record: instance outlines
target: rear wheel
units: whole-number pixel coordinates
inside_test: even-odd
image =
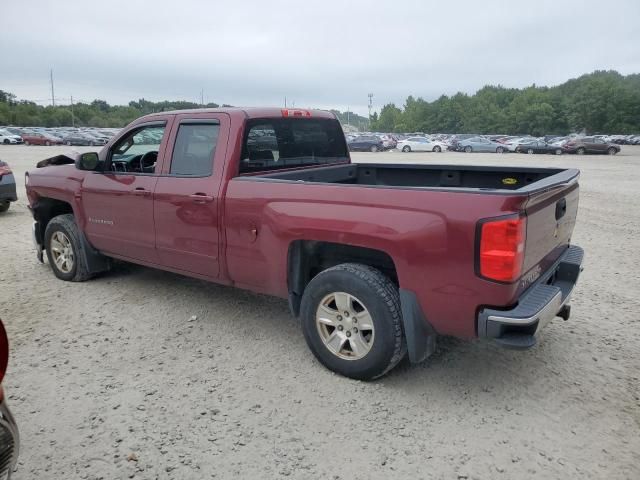
[[[5,212],[9,209],[10,205],[10,202],[8,201],[0,201],[0,213],[4,213]]]
[[[562,153],[562,149],[558,148],[555,150],[555,154],[558,155],[562,155],[563,151]]]
[[[72,145],[71,141],[67,141],[66,144],[67,146],[71,146]]]
[[[47,140],[45,143],[46,146],[50,146],[51,145],[50,141]]]
[[[527,154],[534,154],[534,150],[532,148],[528,148],[530,149],[527,149]]]
[[[11,142],[7,139],[4,139],[3,143],[5,144],[9,144]]]
[[[370,149],[371,152],[378,152],[378,146],[374,145],[372,145]]]
[[[609,155],[613,155],[617,154],[617,149],[613,147],[610,147],[607,152],[608,152]]]
[[[409,153],[407,152],[411,152],[411,147],[407,145],[402,148],[402,152]]]
[[[463,148],[466,153],[471,153],[473,149],[472,148],[471,146],[467,146]]]
[[[27,139],[26,141],[25,139],[24,144],[28,146],[29,144],[30,146],[30,143]]]
[[[586,152],[585,148],[581,147],[577,149],[576,153],[579,155],[584,155]]]
[[[433,149],[433,152],[438,152],[438,153],[442,151],[441,147],[436,145]]]
[[[405,355],[406,349],[401,322],[401,313],[398,289],[394,283],[378,270],[362,264],[346,263],[323,271],[311,280],[304,292],[301,307],[301,317],[304,336],[310,349],[319,361],[330,370],[351,378],[370,380],[381,376],[393,368]]]
[[[79,282],[89,279],[91,275],[88,269],[83,251],[82,237],[72,214],[66,214],[57,216],[50,220],[45,231],[45,244],[48,261],[55,275],[61,280]]]
[[[504,148],[502,147],[497,147],[496,152],[496,153],[500,154],[504,153]]]

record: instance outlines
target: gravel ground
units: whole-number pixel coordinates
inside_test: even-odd
[[[138,266],[121,264],[112,273],[82,284],[57,281],[48,266],[37,263],[31,244],[31,221],[22,184],[23,173],[41,159],[66,150],[62,147],[0,146],[0,158],[9,162],[18,176],[20,200],[0,220],[0,239],[3,249],[0,265],[0,312],[11,338],[11,359],[4,385],[22,434],[22,449],[15,479],[197,479],[216,478],[383,479],[392,478],[469,479],[529,478],[640,479],[640,149],[626,146],[618,157],[543,156],[478,154],[355,154],[354,160],[500,164],[579,167],[582,171],[580,211],[573,241],[586,249],[586,267],[573,300],[573,317],[566,323],[558,319],[547,326],[537,347],[527,352],[506,351],[484,342],[440,338],[437,353],[421,365],[403,364],[378,382],[366,383],[339,377],[324,369],[309,353],[297,322],[289,316],[286,302]]]

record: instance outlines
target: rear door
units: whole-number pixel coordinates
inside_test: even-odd
[[[163,173],[156,186],[154,211],[156,242],[160,263],[164,266],[213,278],[219,276],[220,233],[219,222],[221,203],[219,195],[229,133],[230,121],[228,114],[216,113],[178,115],[175,120]]]
[[[172,116],[156,117],[153,121],[129,127],[108,150],[105,161],[105,172],[88,172],[83,181],[81,192],[86,224],[85,232],[92,245],[101,251],[136,260],[157,264],[158,260],[155,245],[153,202],[154,193],[165,154]]]

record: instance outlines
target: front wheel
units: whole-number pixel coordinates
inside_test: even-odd
[[[464,152],[469,153],[473,152],[472,151],[472,147],[471,146],[468,146],[464,147]]]
[[[81,233],[76,224],[73,214],[63,214],[55,217],[48,222],[45,232],[45,244],[48,261],[56,277],[62,280],[78,282],[86,280],[91,277],[84,254]]]
[[[496,153],[500,154],[504,153],[504,148],[502,147],[497,147],[496,152]]]
[[[437,152],[438,153],[442,151],[442,150],[440,146],[436,146],[433,148],[433,152]]]
[[[579,155],[584,155],[586,152],[585,148],[581,147],[577,149],[576,153]]]
[[[527,149],[527,154],[534,154],[534,150],[532,148],[528,148],[530,149]]]
[[[4,213],[4,212],[8,211],[8,210],[10,206],[10,202],[8,201],[0,201],[0,213]]]
[[[555,154],[558,155],[562,155],[563,152],[562,149],[559,148],[555,150]]]
[[[25,139],[24,144],[28,146],[30,145],[30,142],[27,140],[26,141]]]
[[[403,336],[398,288],[392,281],[378,270],[362,264],[345,263],[321,272],[310,281],[304,292],[301,305],[301,316],[303,332],[307,343],[312,352],[323,365],[332,371],[351,378],[369,380],[382,376],[394,367],[406,355],[406,344]]]
[[[406,153],[411,152],[411,150],[410,146],[407,145],[402,148],[402,152]]]
[[[378,152],[378,147],[376,145],[372,145],[370,149],[371,152]]]
[[[613,155],[617,154],[617,149],[613,147],[610,147],[607,152],[608,152],[609,155]]]
[[[46,141],[45,144],[46,146],[50,146],[51,145],[50,141]]]
[[[8,139],[4,139],[3,143],[6,145],[10,143],[10,141]]]

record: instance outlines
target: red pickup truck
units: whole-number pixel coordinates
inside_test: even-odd
[[[34,238],[41,261],[44,250],[55,275],[65,281],[82,281],[108,269],[114,258],[288,299],[292,313],[300,318],[305,339],[313,353],[327,368],[353,378],[372,379],[385,374],[407,354],[412,362],[421,361],[434,351],[436,335],[485,337],[511,348],[531,348],[542,325],[556,316],[568,318],[570,296],[581,269],[583,250],[570,244],[578,206],[578,169],[429,165],[352,164],[340,124],[332,113],[312,110],[250,109],[205,109],[151,114],[134,121],[99,152],[47,159],[26,174],[27,195],[34,218]]]

